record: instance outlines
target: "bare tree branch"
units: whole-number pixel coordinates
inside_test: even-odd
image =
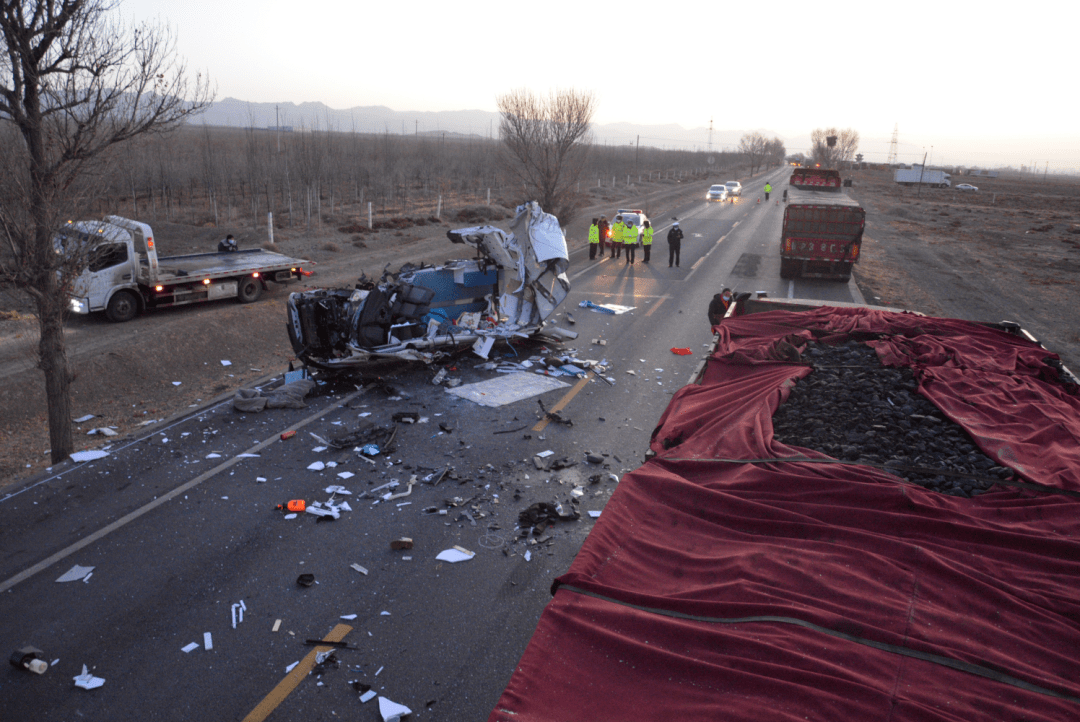
[[[213,96],[203,75],[190,76],[175,52],[175,37],[165,28],[143,24],[129,30],[119,21],[114,0],[0,0],[0,134],[5,142],[0,181],[0,227],[6,244],[0,252],[0,278],[33,298],[39,325],[38,367],[44,372],[53,463],[64,459],[72,450],[69,387],[63,324],[70,286],[96,252],[91,242],[59,247],[54,242],[55,233],[91,190],[96,175],[108,163],[114,147],[138,137],[168,131],[208,106]]]
[[[520,89],[497,97],[497,106],[502,116],[500,131],[508,167],[523,184],[529,200],[535,198],[545,210],[556,216],[564,225],[572,219],[582,204],[575,189],[586,159],[590,137],[590,125],[597,101],[594,94],[570,90],[553,91],[544,99],[527,90]]]
[[[852,129],[839,130],[834,127],[823,129],[815,129],[811,135],[813,161],[826,168],[838,169],[841,164],[852,161],[858,148],[859,138],[858,132]],[[828,146],[828,137],[836,137],[835,146]]]

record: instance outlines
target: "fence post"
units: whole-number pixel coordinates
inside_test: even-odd
[[[267,215],[269,245],[274,245],[273,213],[269,211]]]
[[[487,190],[487,205],[491,206],[491,190],[489,187]]]
[[[441,193],[438,197],[438,201],[437,208],[436,217],[441,219],[441,210],[442,200]]]
[[[368,205],[368,227],[370,231],[373,228],[372,217],[372,204],[369,200]]]

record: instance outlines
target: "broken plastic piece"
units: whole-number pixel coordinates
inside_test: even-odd
[[[195,642],[192,642],[187,645],[183,647],[181,651],[188,653],[198,648],[199,648],[199,644]]]
[[[354,563],[349,566],[353,569],[365,575],[368,575],[368,570],[364,567],[358,564]]]
[[[370,700],[377,696],[377,693],[369,688],[362,694],[361,694],[359,699],[363,704]]]
[[[280,504],[275,507],[276,509],[285,511],[286,510],[290,512],[305,512],[306,504],[304,500],[300,499],[301,500],[289,500],[285,505]]]
[[[83,462],[95,460],[107,457],[109,453],[105,451],[95,450],[90,450],[88,451],[81,451],[70,454],[70,458],[75,462]]]
[[[317,461],[307,466],[308,470],[320,471],[326,468],[325,463],[321,461]]]
[[[83,423],[97,417],[93,414],[88,414],[73,420],[74,423]]]
[[[672,348],[671,351],[673,354],[680,355],[691,355],[692,353],[691,349],[687,348]]]
[[[305,573],[298,576],[296,581],[298,585],[305,587],[310,587],[314,583],[315,579],[314,575],[309,573]]]
[[[82,673],[73,678],[76,686],[88,690],[97,688],[104,685],[105,679],[93,676],[88,670],[85,664],[82,667]]]
[[[391,541],[390,545],[392,550],[407,550],[413,548],[413,542],[412,538],[402,537]]]
[[[296,435],[296,430],[290,430],[281,433],[280,438],[282,440],[286,440]]]
[[[457,546],[443,551],[438,554],[436,559],[453,563],[469,560],[475,556],[475,553]]]
[[[402,717],[411,714],[411,709],[403,705],[394,702],[380,695],[379,702],[380,713],[384,722],[400,722]]]
[[[67,572],[60,577],[56,579],[56,582],[70,582],[83,580],[89,576],[95,568],[94,566],[86,567],[75,565]]]

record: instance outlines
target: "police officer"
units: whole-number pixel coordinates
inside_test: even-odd
[[[770,183],[766,182],[764,187],[765,199],[768,202],[770,193],[771,193],[772,187]]]
[[[635,252],[639,237],[638,231],[637,227],[632,224],[628,223],[624,230],[624,243],[626,255],[626,265],[632,265],[635,261]]]
[[[611,241],[612,246],[611,253],[611,258],[621,258],[622,250],[624,243],[623,239],[625,227],[621,214],[615,217],[615,222],[612,228]]]
[[[600,241],[600,233],[599,222],[597,218],[593,218],[588,232],[589,254],[589,260],[595,260],[597,256],[597,251]]]
[[[667,240],[669,248],[669,269],[674,262],[674,266],[678,267],[680,258],[681,244],[683,237],[683,232],[676,220],[667,234]]]
[[[648,264],[650,261],[651,251],[651,247],[653,239],[653,229],[650,221],[646,220],[643,224],[641,239],[643,250],[643,263]]]

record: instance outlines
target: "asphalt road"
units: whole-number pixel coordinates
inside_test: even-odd
[[[240,415],[226,402],[153,426],[145,436],[113,444],[109,457],[38,478],[0,497],[0,636],[9,652],[30,644],[55,663],[42,677],[7,666],[0,673],[0,720],[287,720],[380,719],[377,700],[361,704],[353,680],[414,711],[412,719],[486,720],[532,633],[554,578],[566,570],[594,522],[586,511],[600,511],[618,485],[612,479],[641,464],[651,431],[671,396],[688,379],[711,337],[705,308],[721,287],[787,297],[861,302],[854,284],[780,279],[777,250],[783,206],[758,201],[765,178],[749,182],[736,204],[710,204],[703,200],[655,213],[656,238],[652,264],[587,259],[587,247],[571,250],[572,294],[560,310],[559,325],[580,333],[574,347],[582,357],[611,360],[614,386],[592,378],[538,396],[575,424],[539,426],[535,398],[491,409],[455,398],[429,382],[433,371],[417,367],[388,379],[400,393],[322,385],[307,400],[307,407]],[[428,421],[401,428],[396,452],[370,465],[348,449],[316,451],[322,440],[365,419],[383,424],[396,412],[410,409]],[[534,544],[516,538],[517,513],[536,501],[579,507],[581,519],[555,525]],[[352,491],[340,520],[321,523],[307,513],[289,521],[273,507],[290,499],[327,500],[333,483]],[[307,675],[308,664],[287,675],[288,665],[310,658],[308,639],[322,639],[338,626],[349,649],[337,650],[338,667]],[[667,268],[666,231],[674,215],[685,230],[680,267]],[[538,472],[532,455],[548,449],[579,464],[559,471]],[[464,356],[451,371],[467,383],[491,378]],[[418,482],[409,495],[385,502],[378,487],[397,479],[399,494],[414,474]],[[582,300],[634,307],[614,317],[578,307]],[[84,664],[106,684],[90,691],[73,686]],[[88,580],[57,584],[56,579],[75,565],[95,567]],[[459,563],[437,561],[436,554],[457,545],[476,554]],[[414,539],[411,551],[390,549],[399,536]],[[603,466],[584,462],[585,451],[606,455]],[[296,584],[305,572],[316,577],[310,588]],[[688,357],[671,353],[675,347],[692,349]],[[310,470],[314,461],[338,465]],[[243,620],[232,626],[242,600]],[[775,186],[787,169],[771,174]]]

